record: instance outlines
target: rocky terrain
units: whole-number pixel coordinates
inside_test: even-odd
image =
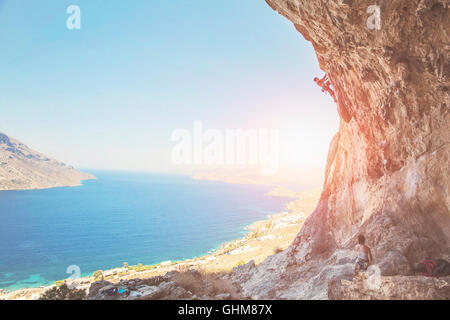
[[[371,281],[369,273],[361,273],[352,281],[343,280],[330,282],[328,289],[328,295],[329,299],[338,300],[407,300],[448,300],[450,297],[450,277],[440,278],[431,278],[420,276],[402,276],[382,277],[378,280]]]
[[[12,190],[41,189],[68,186],[76,186],[80,185],[82,180],[95,179],[95,177],[89,174],[80,172],[75,169],[31,149],[22,143],[0,132],[0,190]]]

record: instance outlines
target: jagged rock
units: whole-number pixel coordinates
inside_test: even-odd
[[[131,298],[129,299],[134,299],[142,297],[142,294],[138,291],[130,291],[129,297]]]
[[[107,281],[99,281],[92,283],[89,289],[89,293],[87,299],[94,299],[95,301],[95,297],[99,294],[99,292],[101,289],[112,285],[112,283]]]
[[[375,264],[380,270],[381,275],[385,276],[402,275],[411,275],[412,271],[409,263],[405,256],[404,256],[398,251],[393,250],[388,252],[382,259],[379,263]]]
[[[198,270],[194,269],[190,269],[190,270],[186,271],[190,273],[194,276],[194,278],[200,279],[202,276],[200,272]]]
[[[144,286],[146,285],[142,286],[136,291],[140,294],[140,297],[151,300],[157,293],[159,289],[157,286]]]
[[[371,281],[368,275],[363,273],[353,281],[334,281],[329,284],[328,293],[330,299],[337,300],[446,300],[450,299],[450,277],[442,278],[431,278],[420,276],[398,276],[386,277],[382,276]]]
[[[316,285],[319,285],[324,283],[328,283],[329,281],[345,279],[345,280],[349,280],[353,279],[354,273],[354,264],[345,264],[343,265],[330,265],[323,268],[321,272],[314,278],[313,278]]]
[[[318,300],[324,300],[328,298],[327,290],[329,281],[335,281],[343,279],[353,279],[353,264],[345,264],[343,265],[329,265],[322,269],[320,273],[314,276],[310,274],[306,278],[301,278],[292,284],[287,289],[280,288],[275,296],[277,298],[293,300],[305,299]]]
[[[169,281],[176,275],[180,273],[181,272],[175,271],[171,271],[167,272],[163,277],[164,282],[165,281]]]
[[[100,281],[96,282],[91,285],[88,297],[89,300],[199,300],[214,300],[238,299],[243,298],[236,286],[231,283],[231,273],[225,280],[223,274],[210,274],[206,275],[201,273],[197,270],[189,270],[184,272],[172,271],[167,273],[163,276],[158,276],[142,280],[140,279],[122,280],[117,283],[113,283],[106,281]],[[255,266],[253,261],[249,266]],[[240,270],[246,270],[241,267]]]
[[[139,285],[156,286],[157,286],[163,282],[166,281],[170,280],[169,279],[162,276],[157,276],[147,279],[141,280],[139,281]]]
[[[189,294],[188,291],[181,287],[177,284],[174,282],[162,282],[158,287],[152,298],[152,299],[156,299],[173,300],[187,299],[192,297],[192,294]]]
[[[255,299],[270,299],[274,297],[275,291],[278,283],[279,284],[283,282],[281,280],[286,271],[287,265],[287,251],[269,257],[256,268],[252,267],[251,263],[242,271],[248,271],[242,274],[242,279],[240,273],[233,272],[234,276],[234,282],[240,284],[244,295],[253,297]],[[241,281],[245,279],[249,279],[246,281]]]
[[[231,277],[232,281],[238,284],[243,283],[249,280],[253,273],[255,269],[255,262],[256,261],[252,260],[246,264],[235,267],[232,272]]]

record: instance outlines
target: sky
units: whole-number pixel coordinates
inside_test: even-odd
[[[319,67],[311,44],[304,40],[289,21],[274,11],[262,0],[237,0],[215,1],[193,0],[139,0],[127,1],[79,0],[0,0],[0,130],[34,149],[79,168],[174,172],[183,171],[171,162],[171,152],[174,146],[171,135],[178,127],[192,130],[194,121],[200,120],[205,127],[221,130],[270,128],[279,129],[283,146],[283,166],[297,168],[324,168],[331,139],[338,129],[339,122],[336,107],[331,98],[323,94],[312,79],[323,74]],[[66,8],[77,4],[81,10],[81,30],[68,30]]]

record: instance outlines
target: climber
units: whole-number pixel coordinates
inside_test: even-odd
[[[355,251],[357,251],[357,257],[354,270],[355,275],[360,271],[366,271],[368,267],[371,263],[373,259],[372,258],[371,249],[367,246],[365,244],[365,239],[364,235],[359,235],[358,238],[358,245],[355,246]]]
[[[314,81],[322,88],[322,92],[328,92],[332,97],[335,103],[337,103],[337,101],[336,96],[334,91],[330,86],[331,84],[328,78],[328,76],[326,73],[325,76],[321,79],[320,79],[316,77],[315,76]]]

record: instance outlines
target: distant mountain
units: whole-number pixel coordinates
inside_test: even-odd
[[[12,190],[41,189],[68,186],[80,186],[82,180],[96,179],[93,175],[78,171],[74,168],[31,149],[22,143],[0,132],[0,190]]]

